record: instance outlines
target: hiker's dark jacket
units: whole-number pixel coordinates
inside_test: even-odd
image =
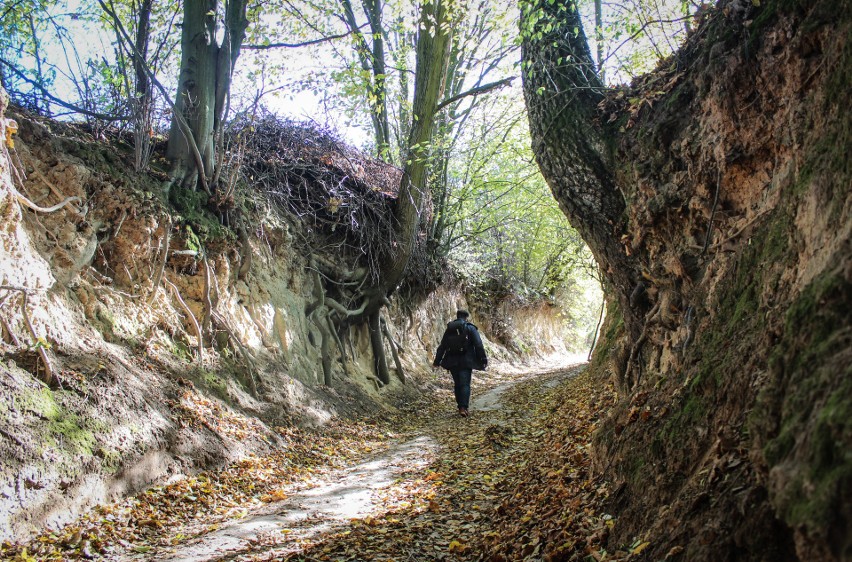
[[[462,369],[473,369],[484,370],[487,366],[487,359],[481,338],[475,325],[460,319],[456,319],[448,324],[437,351],[433,365],[442,367],[449,370]],[[469,341],[464,353],[455,352],[448,349],[448,336],[453,333],[462,324],[469,335]]]

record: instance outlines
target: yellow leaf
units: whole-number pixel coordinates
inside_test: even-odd
[[[646,541],[633,548],[631,551],[632,554],[638,554],[645,550],[650,544],[650,542]]]
[[[454,553],[462,553],[467,552],[468,546],[464,544],[457,540],[452,540],[449,545],[449,552]]]
[[[7,119],[6,122],[6,132],[5,130],[6,137],[5,141],[8,148],[10,149],[14,149],[14,141],[11,136],[18,132],[18,125],[16,121],[12,119]]]

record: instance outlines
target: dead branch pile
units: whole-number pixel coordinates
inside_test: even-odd
[[[378,256],[386,255],[393,243],[392,205],[395,200],[402,174],[400,169],[366,156],[347,146],[330,132],[280,119],[269,113],[252,120],[239,118],[232,127],[234,138],[243,137],[245,149],[242,165],[242,173],[249,187],[260,191],[283,210],[300,218],[309,233],[319,238],[320,247],[338,246],[333,250],[349,257],[365,256],[372,271],[376,271]]]

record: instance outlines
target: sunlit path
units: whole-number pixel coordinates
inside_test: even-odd
[[[422,418],[411,438],[392,444],[387,450],[345,468],[322,474],[288,490],[286,498],[215,526],[174,547],[147,551],[143,554],[126,553],[120,560],[147,560],[156,551],[163,560],[205,562],[232,560],[386,560],[469,559],[474,556],[471,543],[495,535],[495,516],[500,503],[505,499],[506,483],[520,475],[517,462],[536,441],[530,437],[537,433],[534,397],[561,387],[560,383],[578,374],[580,367],[547,371],[517,372],[509,379],[481,390],[471,403],[472,416],[462,420],[448,404],[441,404]]]

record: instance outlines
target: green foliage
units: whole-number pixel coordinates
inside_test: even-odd
[[[565,324],[573,329],[580,348],[588,345],[598,317],[601,296],[591,254],[575,230],[570,227],[534,163],[525,121],[518,119],[520,99],[514,91],[509,90],[493,101],[490,111],[473,116],[460,140],[465,157],[450,159],[441,241],[447,247],[450,263],[474,293],[487,302],[508,298],[530,303],[543,300],[560,306]]]

